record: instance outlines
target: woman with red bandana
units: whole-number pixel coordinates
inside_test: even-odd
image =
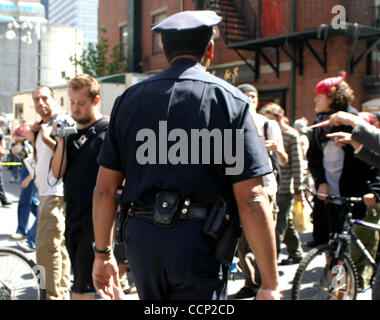
[[[310,144],[307,156],[310,172],[314,180],[317,193],[326,195],[331,194],[342,196],[356,196],[360,197],[368,193],[367,181],[371,180],[374,174],[371,170],[369,165],[354,156],[354,149],[351,145],[339,146],[334,143],[334,139],[329,139],[326,135],[338,131],[351,132],[353,127],[347,126],[332,126],[328,125],[319,127],[313,129],[310,138]],[[317,117],[316,123],[328,120],[331,114],[340,111],[344,111],[358,115],[358,111],[351,106],[354,99],[354,92],[344,80],[346,75],[345,71],[341,76],[324,79],[317,84],[315,91],[315,96],[314,100]],[[319,195],[316,201],[318,204],[318,212],[315,211],[314,221],[314,240],[317,244],[326,243],[328,240],[328,235],[341,231],[345,216],[345,209],[339,201],[324,203],[326,196]],[[366,209],[365,203],[355,204],[353,211],[354,218],[364,218]],[[324,225],[321,221],[326,221]]]

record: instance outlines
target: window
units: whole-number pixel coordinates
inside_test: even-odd
[[[163,47],[161,39],[161,34],[156,32],[153,32],[153,40],[152,53],[153,55],[157,55],[162,54],[163,50]],[[166,17],[166,13],[165,12],[161,12],[163,13],[160,13],[153,15],[153,24],[158,22],[162,20]]]
[[[127,60],[128,50],[128,30],[127,25],[125,25],[120,27],[120,42],[122,47],[121,47],[123,55]]]
[[[22,117],[22,115],[23,117],[24,107],[23,103],[16,103],[15,106],[15,118],[17,119]]]

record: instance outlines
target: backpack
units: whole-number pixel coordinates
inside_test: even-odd
[[[278,186],[280,185],[281,174],[280,173],[280,166],[277,157],[275,153],[271,151],[268,151],[268,154],[272,164],[273,170]],[[264,132],[265,140],[268,140],[268,135],[267,131],[268,131],[269,122],[267,120],[264,125]]]

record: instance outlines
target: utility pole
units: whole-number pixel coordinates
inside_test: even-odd
[[[18,50],[18,67],[17,86],[17,91],[18,93],[21,89],[21,59],[22,39],[22,28],[19,28]],[[14,0],[15,5],[16,9],[16,14],[15,19],[17,23],[20,23],[20,17],[19,4],[19,0]]]

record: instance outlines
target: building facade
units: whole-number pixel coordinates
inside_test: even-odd
[[[10,1],[0,0],[0,69],[3,76],[0,79],[0,113],[11,113],[16,110],[15,116],[22,116],[22,106],[20,105],[16,108],[12,104],[12,97],[15,93],[30,90],[42,84],[52,86],[67,83],[62,77],[62,71],[69,76],[73,76],[79,72],[70,62],[70,57],[81,54],[83,49],[76,44],[82,41],[82,32],[72,27],[48,24],[45,18],[44,6],[38,1]]]
[[[297,118],[304,116],[311,121],[315,118],[313,98],[315,85],[322,79],[336,75],[343,70],[347,71],[347,80],[354,90],[356,99],[353,106],[360,111],[364,102],[376,98],[380,95],[380,79],[379,48],[380,40],[379,0],[361,0],[339,1],[327,0],[321,1],[311,0],[131,0],[99,0],[99,26],[108,24],[108,29],[113,31],[109,42],[120,40],[120,28],[127,20],[128,44],[128,62],[129,72],[142,72],[146,74],[154,74],[166,68],[168,64],[163,55],[159,36],[149,31],[152,24],[176,12],[184,10],[209,9],[216,11],[223,19],[215,39],[216,46],[215,55],[210,72],[236,85],[247,82],[256,86],[259,91],[261,104],[272,100],[282,106],[291,122]],[[111,1],[113,6],[106,6]]]
[[[46,23],[44,8],[39,1],[34,0],[24,1],[10,1],[0,0],[0,68],[2,76],[0,78],[0,112],[9,114],[12,110],[12,94],[17,91],[32,87],[37,84],[39,76],[39,69],[38,44],[36,32],[39,25]]]
[[[98,41],[98,0],[49,0],[48,4],[49,6],[49,22],[53,24],[57,24],[74,27],[83,31],[83,47],[86,48],[90,42],[96,44]]]

